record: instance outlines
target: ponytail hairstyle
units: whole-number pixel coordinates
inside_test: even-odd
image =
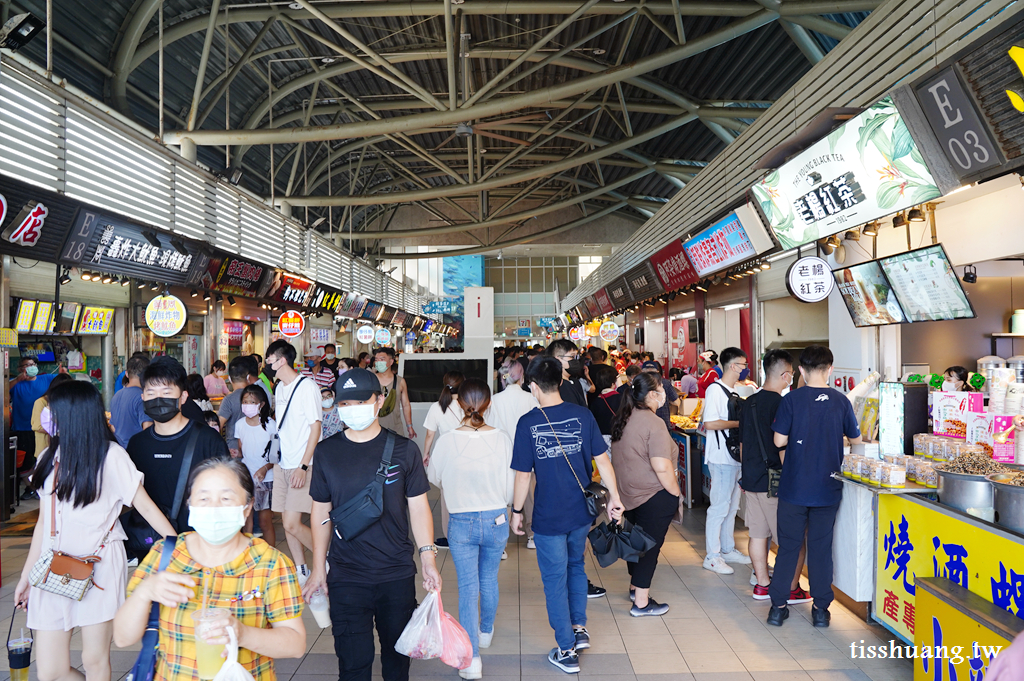
[[[259,415],[262,426],[265,430],[270,418],[270,407],[265,392],[259,383],[254,383],[243,388],[241,394],[239,403],[242,404],[245,396],[253,396],[256,400],[256,404],[260,405],[260,410]]]
[[[641,372],[634,377],[628,389],[624,392],[619,409],[611,422],[611,439],[614,443],[622,438],[623,432],[630,417],[635,409],[642,409],[649,410],[645,400],[649,393],[657,391],[661,383],[658,375],[646,372]]]
[[[483,414],[489,408],[491,400],[491,391],[485,382],[476,378],[464,379],[458,390],[458,401],[465,414],[461,425],[468,425],[474,428],[480,428],[486,424]]]
[[[442,413],[446,413],[453,400],[453,396],[459,394],[461,386],[466,379],[463,373],[459,371],[449,371],[444,376],[443,380],[445,385],[438,401],[442,409]]]

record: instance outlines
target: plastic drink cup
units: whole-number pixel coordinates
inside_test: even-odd
[[[203,634],[213,628],[224,623],[228,618],[230,614],[229,610],[222,608],[197,609],[191,616],[195,624],[195,639],[198,678],[204,681],[209,681],[213,679],[225,661],[222,656],[225,646],[224,644],[209,644],[203,639]]]
[[[8,641],[8,652],[11,681],[28,681],[29,677],[29,670],[33,640],[29,637],[22,636]]]
[[[326,628],[332,625],[330,616],[329,601],[327,597],[321,590],[317,590],[309,599],[309,607],[318,625],[322,629]]]

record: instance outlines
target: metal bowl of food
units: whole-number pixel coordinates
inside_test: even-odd
[[[992,483],[994,495],[995,522],[1014,531],[1024,533],[1024,473],[1014,472],[991,474],[985,477]]]
[[[984,475],[959,473],[952,472],[936,467],[935,470],[938,474],[937,494],[940,502],[946,505],[965,512],[970,512],[976,509],[992,509],[994,501],[993,485]]]

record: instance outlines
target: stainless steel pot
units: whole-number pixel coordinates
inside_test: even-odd
[[[1024,487],[1008,484],[1005,481],[1015,476],[1012,474],[992,474],[986,477],[992,484],[994,492],[994,504],[996,516],[996,523],[1015,531],[1024,533]]]
[[[969,509],[991,509],[994,503],[993,484],[982,475],[973,475],[948,472],[937,470],[938,478],[937,494],[941,503],[965,512]]]

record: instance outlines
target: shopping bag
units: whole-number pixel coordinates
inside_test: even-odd
[[[235,633],[232,627],[227,629],[229,641],[226,645],[227,656],[225,661],[215,676],[213,681],[254,681],[253,677],[238,661],[238,653],[239,649]]]
[[[438,593],[431,590],[413,613],[411,618],[395,646],[395,651],[412,659],[432,659],[440,657],[443,651],[443,633],[440,614]]]
[[[444,611],[439,593],[437,599],[437,607],[440,613],[442,629],[443,652],[440,659],[447,665],[460,670],[468,667],[472,661],[472,645],[467,632],[450,614]]]

